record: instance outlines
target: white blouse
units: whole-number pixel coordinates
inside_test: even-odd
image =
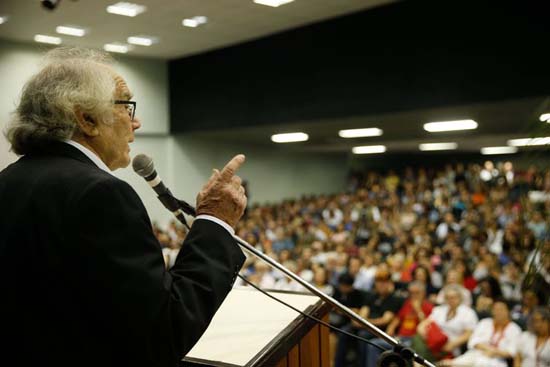
[[[550,367],[550,340],[548,340],[536,350],[536,336],[530,332],[523,332],[518,341],[518,353],[521,358],[521,367]]]
[[[493,319],[488,318],[480,321],[476,327],[468,343],[468,351],[463,355],[453,360],[453,365],[459,366],[482,367],[507,367],[507,363],[505,359],[497,357],[489,357],[483,352],[474,347],[479,344],[488,344],[511,355],[515,355],[518,347],[518,339],[521,334],[521,328],[511,321],[501,333],[495,333]]]
[[[516,354],[517,342],[517,338],[521,335],[521,330],[518,325],[510,321],[502,333],[494,333],[494,324],[492,318],[487,318],[480,321],[469,340],[468,345],[468,349],[474,349],[476,344],[491,344],[500,350],[505,351],[512,355]]]
[[[449,311],[449,305],[444,305],[438,306],[434,308],[429,318],[437,323],[437,324],[448,337],[450,342],[463,334],[467,330],[473,331],[478,320],[477,316],[472,308],[471,308],[462,304],[458,306],[455,316],[451,319],[447,321],[447,315]],[[460,354],[460,348],[456,348],[452,353],[456,356]]]

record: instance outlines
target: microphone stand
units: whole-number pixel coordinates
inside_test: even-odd
[[[261,252],[244,240],[235,234],[234,238],[241,247],[266,262],[274,268],[282,272],[297,282],[312,293],[334,307],[353,320],[364,326],[366,330],[392,345],[393,350],[384,351],[377,362],[378,367],[404,367],[411,366],[413,360],[427,367],[436,367],[434,364],[426,360],[409,348],[404,347],[394,338],[389,335],[354,312],[346,306],[342,304],[330,296],[324,293],[276,261]],[[181,204],[185,203],[180,209],[188,215],[195,216],[195,210],[189,204],[177,199],[176,200]],[[183,215],[176,216],[187,227],[187,223]]]

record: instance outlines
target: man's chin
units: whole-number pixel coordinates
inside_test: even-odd
[[[130,165],[131,161],[131,159],[129,155],[127,154],[125,157],[124,161],[121,164],[119,168],[126,168]]]
[[[119,161],[114,163],[109,167],[111,171],[114,171],[118,169],[125,168],[129,166],[131,162],[131,157],[130,159],[129,155],[125,155],[124,159],[122,159]]]

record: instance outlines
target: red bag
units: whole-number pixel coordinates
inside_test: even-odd
[[[426,344],[432,353],[432,354],[436,355],[440,353],[442,348],[448,341],[448,337],[435,322],[431,322],[427,327],[426,334]]]

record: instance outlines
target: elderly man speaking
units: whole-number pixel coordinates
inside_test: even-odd
[[[160,246],[154,235],[146,210],[134,190],[125,182],[112,175],[111,171],[129,165],[129,145],[141,123],[134,115],[136,104],[124,79],[114,71],[108,57],[100,52],[82,49],[59,48],[49,52],[45,66],[26,83],[12,122],[5,132],[13,151],[22,157],[0,173],[0,334],[0,364],[11,367],[32,365],[115,366],[175,366],[198,340],[228,293],[245,258],[232,237],[234,227],[244,212],[246,200],[240,178],[233,174],[245,160],[243,155],[235,156],[220,173],[216,169],[197,197],[197,217],[172,268],[166,271]]]

